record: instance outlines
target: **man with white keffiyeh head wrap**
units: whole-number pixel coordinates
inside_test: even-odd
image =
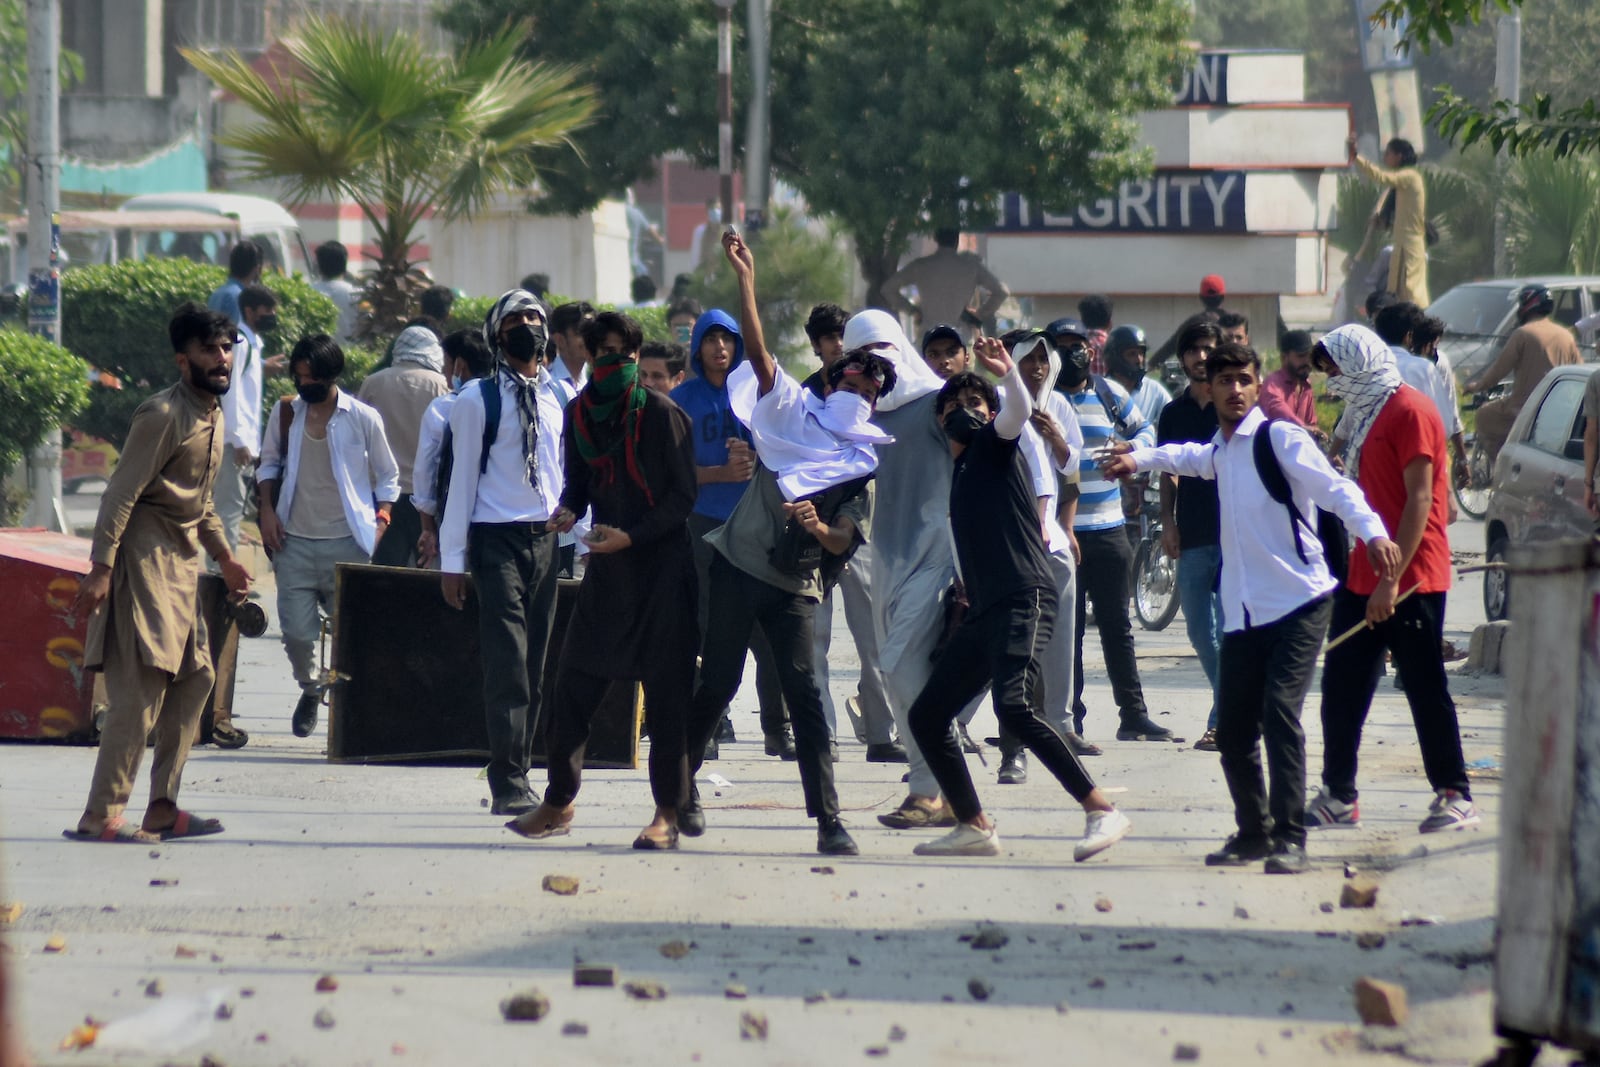
[[[416,548],[422,529],[421,517],[413,503],[415,458],[424,414],[433,401],[449,392],[449,384],[442,372],[444,356],[438,336],[427,326],[411,326],[402,331],[392,345],[392,365],[370,374],[362,383],[358,398],[378,410],[399,470],[400,496],[393,509],[390,527],[373,555],[373,563],[384,566],[410,567],[416,563]]]
[[[1323,337],[1313,351],[1313,366],[1330,373],[1327,391],[1345,401],[1345,409],[1335,433],[1336,439],[1347,443],[1350,455],[1348,466],[1352,476],[1358,471],[1360,453],[1366,437],[1383,406],[1403,383],[1392,351],[1375,332],[1356,323],[1337,328]]]

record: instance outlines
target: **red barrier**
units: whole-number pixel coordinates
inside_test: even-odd
[[[0,530],[0,739],[87,739],[92,729],[93,675],[83,670],[83,654],[88,620],[68,614],[81,577],[90,571],[90,540],[39,529],[4,528]]]

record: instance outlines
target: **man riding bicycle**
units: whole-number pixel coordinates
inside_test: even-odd
[[[1512,376],[1511,395],[1483,404],[1477,411],[1476,432],[1492,466],[1524,404],[1539,382],[1553,367],[1581,363],[1581,358],[1575,338],[1568,328],[1550,320],[1554,302],[1549,289],[1540,283],[1523,286],[1517,297],[1518,328],[1510,334],[1497,358],[1478,378],[1464,384],[1468,393],[1479,393],[1498,385],[1508,374]]]

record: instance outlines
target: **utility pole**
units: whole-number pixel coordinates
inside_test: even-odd
[[[1496,29],[1496,65],[1495,96],[1514,105],[1520,102],[1521,47],[1521,23],[1519,11],[1514,10],[1499,17]],[[1497,276],[1505,276],[1511,272],[1511,263],[1506,240],[1507,215],[1504,207],[1506,201],[1505,188],[1509,160],[1501,154],[1495,161],[1497,184],[1499,188],[1494,217],[1494,271]]]
[[[59,212],[60,208],[59,83],[60,24],[57,0],[26,0],[29,115],[27,170],[28,224],[28,311],[30,332],[53,342],[60,342]],[[23,524],[68,532],[63,502],[60,469],[62,451],[59,430],[52,427],[43,442],[29,453],[27,468],[31,499]]]
[[[747,117],[745,195],[745,222],[747,229],[756,230],[765,224],[769,195],[770,161],[770,24],[771,0],[747,0],[748,45],[751,86]]]
[[[718,28],[718,159],[720,183],[720,202],[723,226],[734,224],[733,140],[732,75],[732,6],[736,0],[715,0],[717,6]]]

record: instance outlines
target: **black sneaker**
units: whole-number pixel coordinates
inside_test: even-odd
[[[1221,849],[1205,856],[1205,865],[1212,867],[1242,867],[1267,858],[1273,852],[1273,843],[1265,837],[1256,838],[1234,835],[1229,837]]]
[[[904,746],[896,741],[868,745],[866,749],[866,761],[877,763],[908,763],[908,754]]]
[[[319,694],[310,692],[303,692],[292,715],[292,731],[295,736],[304,738],[310,736],[317,727],[321,698]]]
[[[1299,874],[1309,870],[1310,865],[1304,845],[1280,840],[1273,843],[1271,853],[1265,860],[1264,872],[1268,874]]]
[[[1120,741],[1153,741],[1170,742],[1178,740],[1171,731],[1156,724],[1145,713],[1136,717],[1123,719],[1115,737]]]
[[[1003,756],[998,773],[998,784],[1025,784],[1028,776],[1026,753],[1020,750]]]
[[[818,819],[817,851],[822,854],[855,856],[860,854],[858,847],[839,819],[835,817],[823,817]]]
[[[698,837],[704,834],[706,827],[705,817],[696,786],[691,785],[688,801],[678,809],[678,829],[684,836]]]
[[[718,725],[714,738],[718,743],[735,743],[737,739],[729,717],[725,712]]]
[[[780,733],[767,734],[765,738],[765,751],[768,756],[776,756],[786,761],[794,761],[798,758],[792,733],[787,729]]]
[[[491,806],[491,814],[498,816],[509,816],[516,817],[531,811],[538,807],[538,803],[529,793],[510,793],[494,799]]]

